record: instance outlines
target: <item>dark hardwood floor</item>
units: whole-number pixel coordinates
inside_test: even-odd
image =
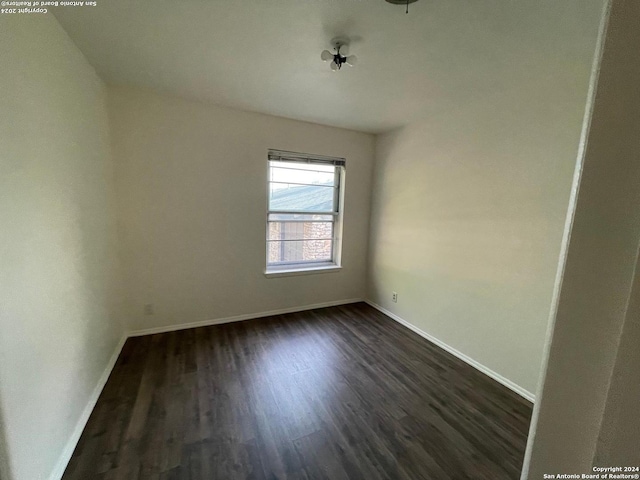
[[[63,478],[67,480],[206,479],[354,479],[515,480],[519,478],[532,405],[478,371],[363,303],[350,305],[129,339],[91,416]]]

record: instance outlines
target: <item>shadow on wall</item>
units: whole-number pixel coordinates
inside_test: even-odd
[[[4,416],[1,404],[0,405],[0,480],[11,480],[12,478],[9,458],[6,439],[5,435]]]

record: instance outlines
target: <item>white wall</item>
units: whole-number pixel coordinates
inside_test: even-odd
[[[53,17],[49,15],[2,15],[0,31],[0,183],[0,409],[1,420],[0,463],[2,480],[36,480],[48,478],[60,459],[71,451],[63,452],[94,391],[123,333],[123,327],[114,315],[114,276],[116,272],[113,211],[110,187],[112,181],[105,86]]]
[[[560,267],[561,279],[556,288],[556,305],[548,349],[544,379],[534,411],[522,478],[536,480],[550,472],[590,473],[595,459],[612,462],[597,466],[636,466],[638,459],[638,438],[630,434],[639,431],[637,385],[638,373],[638,291],[633,292],[640,241],[640,91],[640,59],[637,54],[640,49],[640,3],[635,0],[613,0],[598,72],[594,72],[592,112],[585,125],[584,148],[576,178],[577,196],[571,210],[566,252]],[[632,438],[630,446],[615,451],[626,438]],[[631,381],[629,388],[619,382]],[[616,424],[624,427],[615,431]]]
[[[369,198],[374,139],[371,135],[197,103],[140,89],[109,87],[112,140],[115,162],[121,238],[120,249],[125,268],[126,314],[133,330],[153,328],[363,297],[365,292],[365,269],[369,214]],[[264,278],[267,183],[267,152],[269,148],[345,157],[347,162],[344,214],[343,268],[341,272],[278,278]],[[154,315],[144,315],[145,304],[153,304]]]
[[[559,2],[555,16],[545,9],[520,21],[518,42],[504,42],[504,51],[485,51],[486,76],[477,81],[495,85],[492,93],[473,96],[466,91],[436,98],[437,106],[427,120],[378,137],[377,144],[370,243],[369,294],[371,300],[531,393],[536,390],[555,274],[589,81],[589,75],[603,2]],[[393,290],[399,294],[397,305],[391,301]],[[454,60],[457,56],[454,46],[447,54]],[[513,59],[506,69],[504,58]]]

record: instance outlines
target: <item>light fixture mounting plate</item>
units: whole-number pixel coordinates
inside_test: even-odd
[[[405,5],[417,2],[419,0],[385,0],[389,3],[396,5]]]
[[[348,46],[350,42],[348,37],[344,36],[339,36],[333,38],[330,43],[334,48],[343,47],[348,47]]]

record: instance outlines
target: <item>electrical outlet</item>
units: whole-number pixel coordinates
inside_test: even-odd
[[[397,304],[398,296],[397,292],[392,292],[392,300],[395,304],[396,302]]]
[[[154,313],[154,308],[153,304],[145,304],[144,307],[144,314],[147,315],[153,315]]]

